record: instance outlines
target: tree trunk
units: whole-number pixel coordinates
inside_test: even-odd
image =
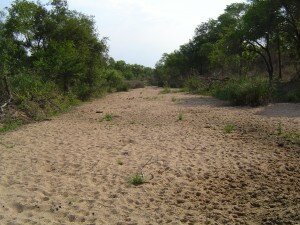
[[[4,79],[3,77],[5,88],[6,93],[7,91],[8,96],[9,96],[7,101],[5,102],[4,103],[4,104],[0,106],[0,115],[3,114],[4,114],[4,108],[9,104],[10,104],[13,98],[12,95],[8,82],[7,76],[5,75],[4,74]]]
[[[68,74],[64,74],[63,77],[63,88],[65,93],[68,93],[70,88],[69,87],[69,75]]]
[[[278,60],[278,72],[279,78],[281,81],[282,77],[282,67],[281,52],[281,47],[280,38],[279,29],[277,32],[277,44]]]
[[[270,43],[269,34],[266,34],[266,40],[267,44],[265,50],[267,54],[268,58],[268,66],[269,70],[268,68],[269,78],[270,86],[272,86],[274,71],[273,63],[272,58],[270,51]]]

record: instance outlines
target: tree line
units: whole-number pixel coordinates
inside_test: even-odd
[[[67,0],[52,0],[46,4],[42,4],[38,1],[22,0],[15,0],[9,7],[0,12],[0,105],[4,105],[12,95],[14,104],[20,109],[29,113],[49,108],[53,111],[78,100],[84,100],[98,96],[107,91],[126,90],[129,86],[123,81],[136,79],[141,80],[146,78],[153,70],[144,66],[127,64],[123,61],[116,61],[109,56],[107,38],[101,38],[95,24],[94,17],[69,9]]]
[[[191,77],[215,77],[261,75],[266,74],[270,86],[279,81],[284,80],[298,79],[300,71],[300,1],[296,0],[250,0],[246,3],[235,3],[227,6],[224,12],[216,19],[210,19],[209,21],[202,23],[196,28],[194,36],[189,42],[183,45],[177,50],[169,54],[164,54],[160,60],[156,65],[155,74],[155,80],[158,85],[167,85],[175,87],[182,87],[187,80]]]

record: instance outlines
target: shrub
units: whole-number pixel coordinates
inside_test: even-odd
[[[130,88],[128,83],[123,82],[117,86],[116,89],[117,92],[127,92],[129,89]]]
[[[121,85],[124,83],[122,73],[117,70],[112,69],[108,69],[103,72],[103,75],[106,81],[106,83],[108,87],[108,91],[111,92],[117,89],[117,87],[123,86]]]
[[[243,106],[243,105],[256,106],[266,104],[270,100],[271,92],[267,78],[257,77],[250,78],[248,77],[244,77],[242,78],[231,78],[228,82],[224,84],[220,83],[215,83],[212,88],[211,93],[214,97],[224,100],[229,101],[231,104]]]
[[[12,77],[11,80],[11,86],[13,87],[14,97],[18,102],[27,101],[25,100],[38,101],[42,101],[42,100],[55,98],[58,95],[59,91],[54,83],[49,81],[48,82],[42,81],[40,77],[32,75],[26,74],[19,74],[17,75]]]
[[[206,85],[202,82],[200,78],[194,77],[189,77],[184,84],[184,90],[190,93],[195,94],[206,94],[208,93],[208,89],[207,85]]]
[[[0,133],[4,133],[15,130],[16,129],[24,123],[20,120],[15,119],[11,119],[11,120],[4,121],[2,126],[0,126]]]
[[[79,100],[72,94],[65,95],[61,94],[59,88],[52,82],[48,81],[44,81],[37,76],[25,74],[18,74],[18,75],[11,77],[11,85],[13,88],[13,93],[15,102],[18,108],[23,111],[31,118],[35,120],[42,120],[59,112],[65,111],[74,105],[78,104]]]
[[[21,110],[25,112],[29,117],[35,120],[42,120],[48,117],[67,110],[72,106],[77,104],[80,102],[75,95],[71,93],[65,95],[61,94],[58,87],[55,83],[48,81],[43,81],[40,77],[32,75],[24,74],[18,74],[18,75],[11,77],[10,80],[16,106]]]
[[[297,103],[300,102],[300,87],[298,90],[294,90],[290,91],[286,94],[286,97],[285,97],[288,102],[293,102]]]
[[[132,80],[128,81],[124,81],[129,85],[130,89],[134,89],[143,88],[145,87],[145,83],[143,81],[139,80]]]

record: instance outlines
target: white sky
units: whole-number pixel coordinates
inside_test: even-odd
[[[223,11],[227,5],[236,2],[240,2],[243,0],[210,0],[206,1],[196,0],[68,0],[70,8],[84,13],[90,15],[94,15],[100,35],[109,37],[110,55],[117,60],[124,60],[129,63],[136,63],[153,67],[163,54],[171,52],[189,40],[193,36],[196,26],[210,18],[217,18]],[[6,3],[11,2],[11,0],[0,0],[0,8],[3,7],[2,1]]]

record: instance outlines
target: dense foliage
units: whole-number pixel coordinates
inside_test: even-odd
[[[26,112],[28,116],[38,118],[63,110],[79,100],[85,100],[100,95],[106,91],[127,90],[129,86],[123,81],[136,79],[141,80],[145,79],[152,73],[152,69],[137,65],[130,65],[122,61],[114,61],[108,54],[107,38],[100,38],[92,17],[69,9],[66,0],[53,0],[44,6],[39,1],[21,0],[15,0],[10,7],[1,12],[0,19],[0,105],[8,99],[9,95],[4,81],[9,84],[15,105]]]
[[[267,75],[270,89],[274,86],[280,86],[277,82],[295,80],[299,79],[300,69],[300,1],[296,0],[251,0],[246,3],[235,3],[227,6],[224,13],[216,19],[212,19],[206,22],[201,24],[196,28],[194,37],[187,43],[183,45],[177,50],[169,54],[164,54],[160,61],[157,63],[155,71],[155,84],[162,86],[167,85],[172,87],[193,86],[197,82],[201,89],[199,78],[216,77],[225,77],[258,76]],[[230,83],[234,84],[236,88],[237,80],[241,81],[240,85],[245,85],[245,79],[234,79]],[[264,87],[265,81],[258,79],[263,83],[259,84]],[[296,99],[300,100],[300,95]],[[267,98],[267,95],[261,98]]]

